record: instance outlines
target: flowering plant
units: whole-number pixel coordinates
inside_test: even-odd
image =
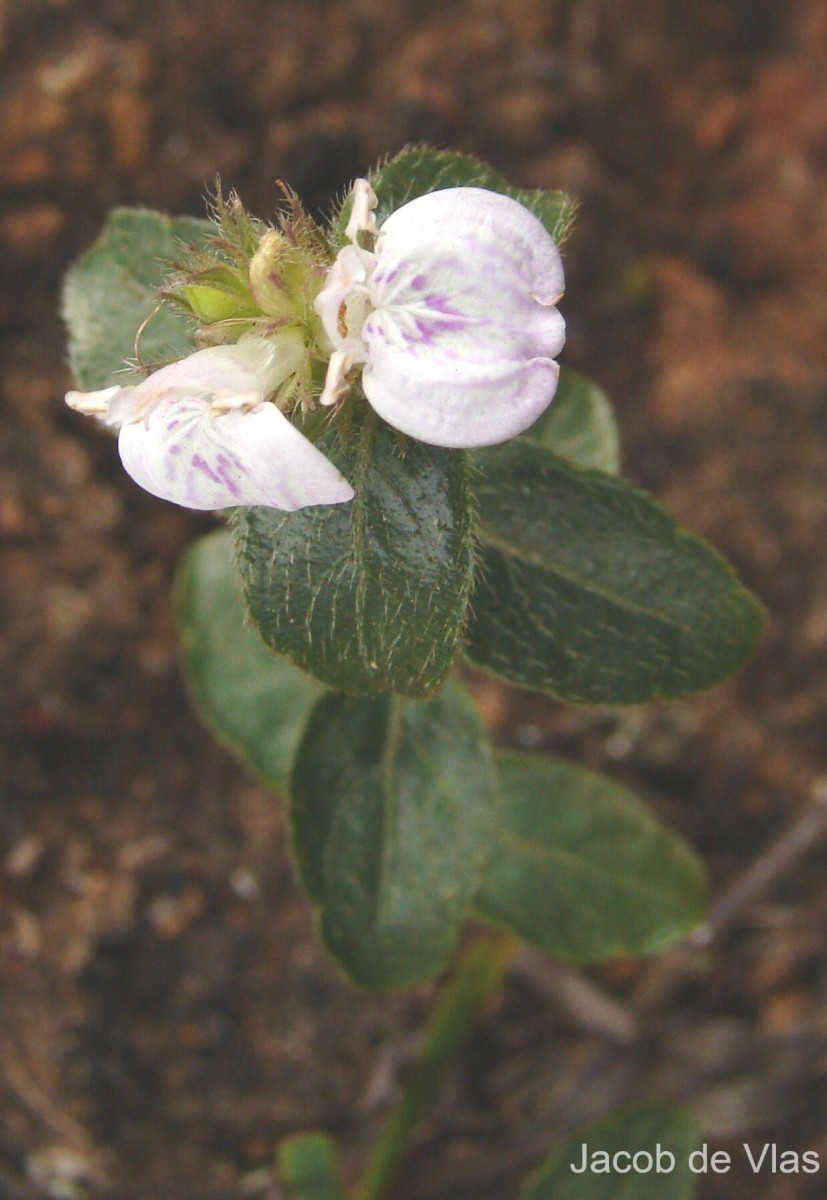
[[[333,958],[358,986],[388,990],[433,979],[448,966],[469,917],[499,933],[470,948],[425,1036],[413,1099],[390,1126],[361,1183],[361,1200],[383,1196],[406,1134],[433,1086],[435,1071],[523,944],[581,964],[658,951],[689,933],[704,917],[704,870],[690,849],[622,787],[566,762],[523,753],[493,751],[468,691],[450,674],[461,659],[510,682],[579,704],[631,704],[690,695],[723,679],[747,658],[761,630],[763,612],[718,555],[618,474],[617,431],[608,401],[591,382],[556,363],[564,342],[562,245],[575,208],[564,194],[515,190],[491,167],[460,155],[421,149],[404,152],[356,184],[328,229],[315,225],[289,191],[277,224],[268,226],[219,196],[211,223],[122,209],[69,275],[64,298],[72,364],[80,389],[66,396],[72,407],[118,429],[118,448],[127,473],[148,492],[189,508],[230,510],[230,524],[195,543],[182,562],[176,593],[185,668],[196,705],[213,731],[271,786],[286,793],[298,878],[317,912],[320,935]],[[341,1197],[328,1141],[304,1138],[284,1149],[284,1175],[298,1200],[315,1195],[306,1179],[326,1179],[324,1196]],[[685,1118],[666,1107],[621,1118],[651,1139],[693,1140]],[[526,1187],[525,1200],[573,1196],[557,1155]],[[612,1122],[590,1131],[592,1145],[621,1136]],[[689,1195],[678,1177],[658,1183],[663,1197]]]

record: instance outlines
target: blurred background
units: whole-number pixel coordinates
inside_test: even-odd
[[[822,0],[440,0],[0,0],[0,376],[3,394],[0,477],[2,724],[0,830],[0,1196],[182,1200],[279,1196],[269,1170],[278,1138],[310,1125],[339,1135],[352,1170],[377,1129],[410,1038],[428,1007],[428,989],[386,999],[353,994],[322,957],[287,859],[280,804],[242,773],[196,724],[179,677],[169,587],[179,551],[212,522],[152,500],[121,472],[112,441],[61,403],[69,383],[59,311],[60,276],[118,203],[199,215],[216,173],[262,218],[273,214],[276,178],[287,180],[319,215],[378,158],[420,141],[483,155],[519,185],[567,188],[581,200],[580,217],[567,248],[567,363],[591,374],[616,402],[628,474],[724,551],[771,611],[770,628],[752,665],[706,698],[643,710],[577,710],[477,679],[475,692],[498,742],[567,754],[637,788],[700,849],[720,895],[804,813],[816,843],[826,803],[827,517],[827,4]],[[703,1200],[800,1200],[825,1194],[820,1176],[751,1175],[739,1145],[746,1138],[827,1155],[827,851],[814,844],[735,915],[706,955],[672,955],[664,966],[622,961],[587,976],[624,1014],[646,1005],[645,1034],[630,1043],[551,971],[518,973],[455,1070],[396,1191],[399,1200],[505,1200],[558,1135],[624,1101],[654,1094],[689,1101],[713,1144],[734,1152],[733,1173],[701,1180]]]

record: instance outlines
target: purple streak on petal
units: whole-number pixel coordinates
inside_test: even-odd
[[[461,316],[456,307],[452,307],[450,300],[447,296],[435,293],[431,293],[424,298],[424,301],[430,310],[440,313],[453,316]]]
[[[415,322],[415,326],[417,331],[420,335],[418,339],[406,334],[404,339],[410,343],[419,343],[429,347],[433,347],[435,340],[434,335],[436,323],[426,321],[425,319],[417,318]]]
[[[421,317],[417,317],[414,323],[417,330],[420,335],[419,339],[405,335],[405,340],[412,344],[418,342],[429,347],[435,346],[439,335],[454,332],[459,329],[464,329],[468,323],[465,318],[458,316],[454,319],[431,320]],[[443,345],[442,352],[449,353],[450,339],[448,339],[448,345]]]
[[[191,463],[193,468],[201,471],[209,477],[212,481],[217,483],[221,481],[220,477],[215,473],[206,461],[201,455],[196,454],[192,456]]]
[[[153,416],[148,426],[131,424],[120,428],[119,447],[123,464],[135,480],[153,494],[196,510],[227,508],[235,504],[268,505],[285,511],[314,504],[337,504],[353,499],[353,491],[337,470],[272,404],[252,412],[233,411],[213,418],[201,402],[167,401]],[[166,428],[170,405],[174,403],[182,415],[178,441],[172,443]],[[181,445],[181,457],[174,459],[170,453],[173,446]]]
[[[242,491],[239,485],[237,477],[233,475],[227,465],[222,465],[219,471],[219,479],[224,482],[231,494],[235,499],[239,500],[242,495]],[[239,470],[238,463],[235,467]]]

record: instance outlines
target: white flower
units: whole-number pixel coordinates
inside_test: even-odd
[[[148,376],[143,382],[87,393],[69,392],[65,400],[75,410],[100,417],[119,429],[119,451],[125,469],[139,485],[154,495],[190,509],[207,510],[260,504],[291,512],[304,506],[337,504],[353,499],[353,490],[337,469],[269,400],[301,366],[306,350],[298,331],[285,331],[269,340],[249,334],[234,345],[205,348]]]
[[[400,207],[376,230],[374,212],[377,200],[366,180],[354,184],[354,206],[347,233],[353,243],[340,251],[315,305],[333,347],[322,404],[338,403],[347,393],[349,372],[363,364],[362,385],[367,401],[388,424],[425,443],[456,448],[492,445],[509,439],[533,424],[553,398],[560,370],[554,359],[565,343],[565,323],[555,306],[565,287],[559,249],[540,221],[521,204],[503,195],[477,188],[461,187],[428,193]],[[359,233],[377,234],[373,250],[364,249],[357,241]]]

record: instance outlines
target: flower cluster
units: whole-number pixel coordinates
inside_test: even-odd
[[[221,330],[214,343],[136,383],[66,396],[70,406],[119,428],[119,451],[126,470],[147,491],[191,509],[216,509],[239,505],[265,505],[284,510],[346,502],[355,494],[347,481],[291,420],[298,402],[305,412],[312,404],[312,361],[327,360],[327,378],[317,402],[336,411],[349,393],[359,371],[365,399],[384,421],[405,434],[432,445],[459,448],[493,445],[519,434],[537,419],[554,396],[566,326],[556,307],[565,286],[559,251],[540,221],[514,199],[478,188],[462,187],[428,193],[400,207],[377,229],[375,217],[376,198],[367,180],[355,183],[347,243],[325,274],[284,258],[285,237],[273,229],[262,232],[244,267],[250,288],[246,294],[228,266],[220,278],[206,272],[178,288],[192,312]],[[229,328],[239,340],[224,345]]]

